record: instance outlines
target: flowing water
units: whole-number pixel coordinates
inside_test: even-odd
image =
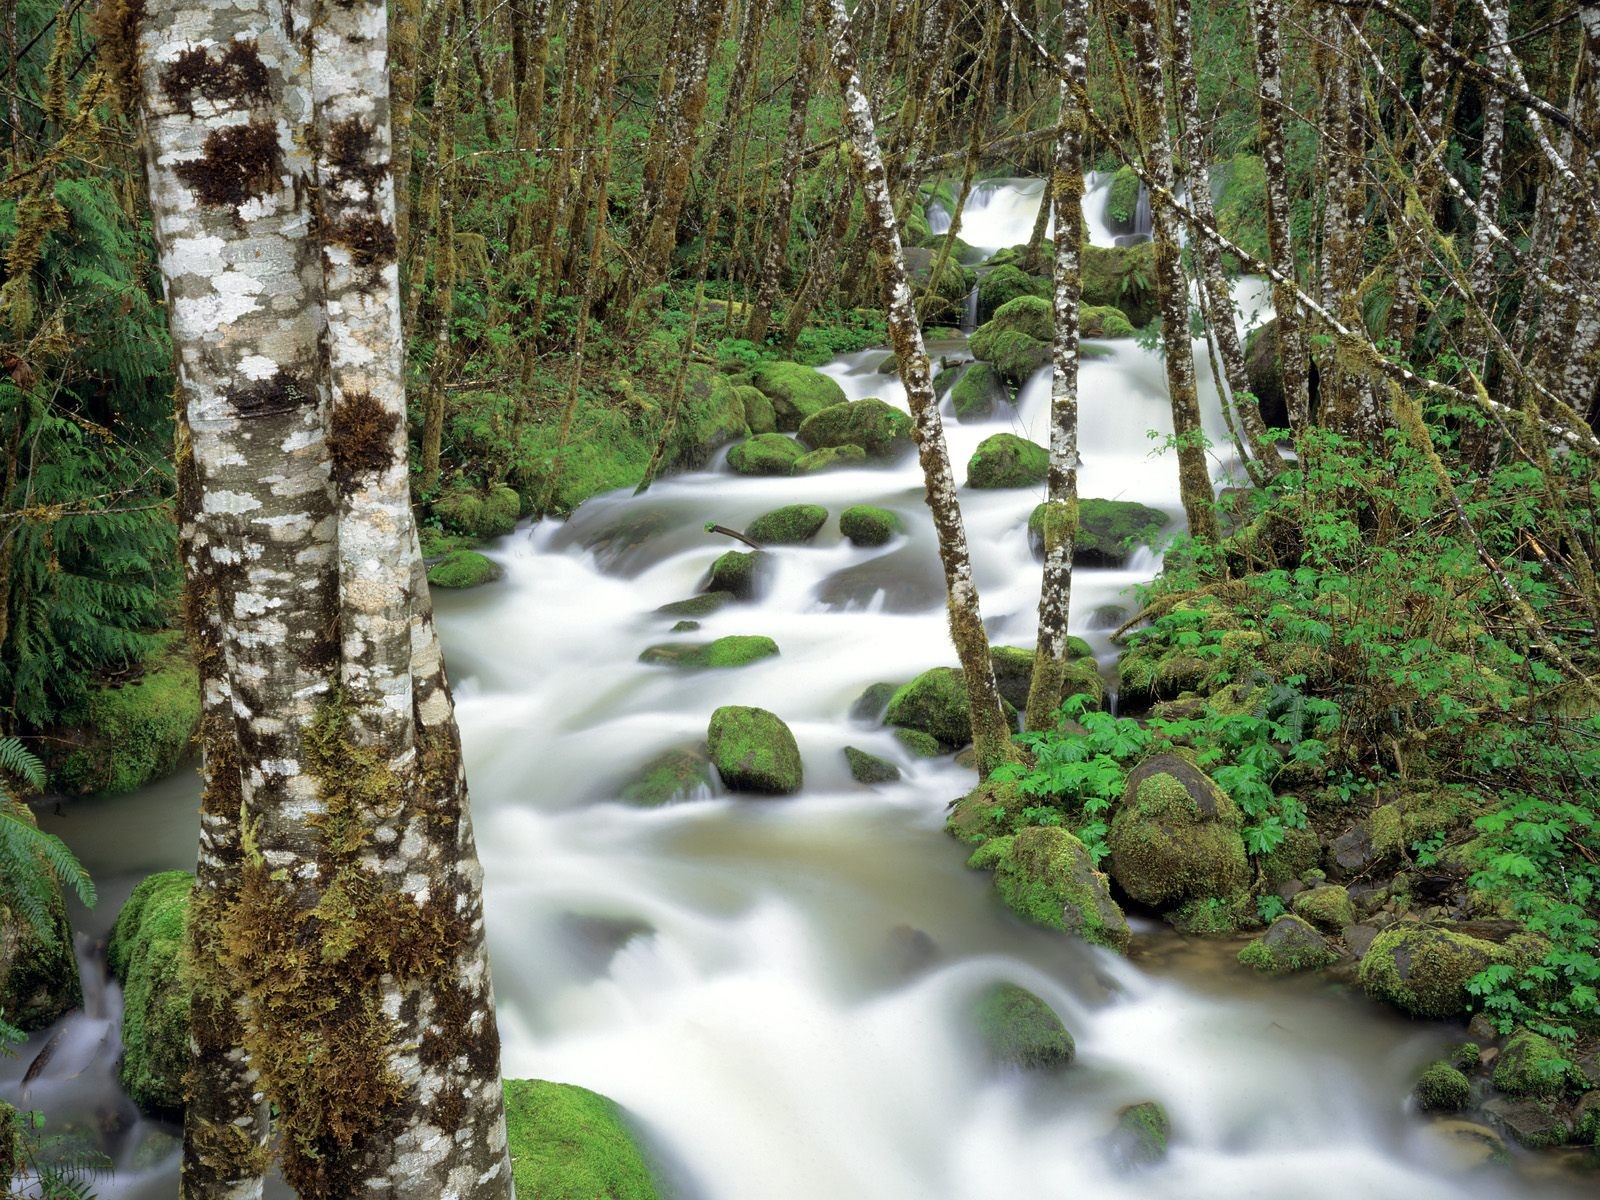
[[[1406,1108],[1407,1087],[1450,1032],[1399,1020],[1321,980],[1263,982],[1236,966],[1232,944],[1189,943],[1146,923],[1127,960],[1014,920],[942,828],[945,806],[973,783],[950,759],[913,760],[883,728],[847,715],[864,687],[954,661],[945,626],[942,581],[916,461],[796,479],[745,479],[718,467],[661,481],[644,497],[600,496],[564,523],[542,522],[494,546],[503,583],[438,599],[472,785],[507,1074],[579,1082],[624,1104],[684,1197],[712,1200],[999,1200],[1003,1197],[1386,1198],[1580,1195],[1543,1164],[1491,1167]],[[1137,500],[1180,514],[1160,360],[1124,341],[1083,364],[1081,494]],[[711,710],[726,703],[766,706],[791,724],[805,761],[805,791],[793,799],[736,798],[715,787],[656,810],[616,801],[629,774],[663,749],[701,744]],[[900,513],[907,530],[882,549],[853,549],[830,522],[811,546],[775,548],[776,576],[760,601],[726,607],[683,636],[656,607],[694,594],[728,541],[702,531],[707,520],[739,528],[778,504],[878,504]],[[114,989],[64,1024],[77,1056],[52,1055],[27,1101],[71,1121],[99,1121],[123,1168],[103,1196],[172,1197],[174,1164],[156,1123],[135,1119],[105,1087],[115,1046]],[[139,873],[192,861],[194,780],[185,776],[132,797],[78,804],[45,825],[69,838],[109,893],[88,930],[102,929]],[[996,643],[1031,645],[1040,575],[1024,527],[1038,493],[1026,490],[961,493],[987,624]],[[995,1072],[973,1040],[969,1006],[982,988],[1004,979],[1028,987],[1054,1006],[1078,1041],[1078,1062],[1054,1076]],[[1075,572],[1072,625],[1109,661],[1108,636],[1160,563],[1148,549],[1122,569]],[[782,654],[736,670],[685,673],[636,661],[647,645],[728,634],[768,634]],[[1174,1125],[1171,1155],[1161,1166],[1128,1171],[1106,1143],[1119,1106],[1149,1098],[1165,1104]],[[964,224],[999,246],[1025,240],[1039,201],[1034,181],[976,193]],[[984,437],[1004,429],[1046,441],[1048,372],[989,422],[946,426],[958,465]],[[881,350],[844,357],[826,368],[849,395],[906,404]],[[871,790],[851,782],[841,750],[848,743],[897,762],[904,779]],[[52,1031],[44,1031],[0,1075],[8,1095]],[[1222,443],[1214,394],[1207,392],[1208,429]],[[1241,310],[1252,309],[1260,289],[1242,286]]]

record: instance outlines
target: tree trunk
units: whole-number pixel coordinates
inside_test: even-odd
[[[765,340],[787,260],[792,219],[795,183],[799,174],[800,156],[804,148],[810,92],[820,53],[817,37],[803,26],[795,34],[802,42],[801,60],[791,87],[789,118],[781,164],[775,183],[775,190],[771,205],[771,216],[756,295],[744,332],[745,339],[758,345]]]

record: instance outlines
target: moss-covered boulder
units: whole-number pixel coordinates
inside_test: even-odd
[[[919,315],[924,327],[931,325],[958,325],[965,311],[965,302],[976,281],[975,273],[951,257],[947,258],[935,279],[934,272],[938,257],[938,253],[928,247],[906,247],[903,253]]]
[[[1129,896],[1140,903],[1166,909],[1196,899],[1227,898],[1241,891],[1249,880],[1241,834],[1242,816],[1231,798],[1188,758],[1170,751],[1155,756],[1138,765],[1128,776],[1124,793],[1107,835],[1110,874]]]
[[[1513,1034],[1502,1049],[1495,1062],[1493,1081],[1496,1088],[1509,1095],[1550,1098],[1563,1094],[1572,1068],[1560,1047],[1549,1038],[1524,1028]]]
[[[1106,197],[1104,219],[1108,227],[1120,235],[1133,233],[1142,184],[1132,167],[1123,164],[1114,174]]]
[[[849,719],[876,724],[881,723],[890,700],[898,687],[894,682],[880,681],[869,685],[852,703],[848,712]]]
[[[697,749],[679,747],[665,751],[646,762],[620,790],[620,800],[643,807],[653,807],[694,796],[711,785],[710,763],[706,756]]]
[[[1106,877],[1094,869],[1092,857],[1081,841],[1059,827],[1031,826],[1012,836],[990,838],[970,858],[969,867],[993,870],[995,887],[1002,900],[1021,917],[1035,924],[1074,934],[1089,942],[1120,951],[1127,950],[1131,937],[1124,915],[1111,896]]]
[[[718,447],[751,434],[745,403],[738,390],[725,376],[700,364],[694,364],[686,376],[677,419],[673,428],[670,463],[677,468],[695,468],[704,465]]]
[[[731,591],[709,591],[686,599],[669,603],[658,607],[655,612],[670,617],[695,617],[708,616],[738,599]]]
[[[169,870],[141,880],[119,914],[107,946],[110,970],[124,985],[121,1082],[131,1098],[145,1110],[170,1113],[182,1108],[184,1097],[183,1079],[188,1065],[188,1020],[190,988],[183,959],[184,928],[193,877],[187,872]]]
[[[773,568],[771,556],[761,551],[744,552],[728,551],[713,562],[706,591],[712,593],[723,592],[730,593],[739,600],[750,600],[758,597],[770,578]]]
[[[1078,526],[1074,542],[1073,561],[1075,565],[1090,567],[1114,567],[1124,564],[1135,545],[1153,543],[1170,520],[1164,511],[1134,502],[1086,498],[1078,501]],[[1030,545],[1036,557],[1042,558],[1044,549],[1044,525],[1048,511],[1048,504],[1039,504],[1030,515],[1028,525]]]
[[[1203,659],[1187,648],[1168,645],[1155,639],[1141,639],[1124,652],[1118,662],[1120,697],[1129,704],[1159,700],[1170,700],[1204,687],[1214,678],[1218,669],[1216,660]]]
[[[1430,1112],[1458,1112],[1467,1106],[1470,1096],[1470,1082],[1463,1073],[1447,1062],[1440,1060],[1432,1063],[1420,1074],[1413,1088],[1412,1094],[1420,1110]]]
[[[1105,305],[1083,305],[1080,310],[1080,332],[1083,337],[1108,340],[1132,338],[1136,331],[1126,315],[1117,307]]]
[[[899,728],[893,731],[896,739],[912,756],[923,758],[934,758],[949,753],[949,749],[932,736],[920,730],[905,728]]]
[[[831,406],[807,418],[798,429],[797,436],[802,443],[814,450],[830,447],[858,446],[870,457],[882,458],[895,456],[911,449],[912,420],[908,414],[876,397]]]
[[[989,363],[1006,383],[1019,387],[1053,362],[1050,343],[1015,329],[998,327],[994,320],[973,333],[969,343],[970,349],[977,359]]]
[[[520,515],[521,501],[518,492],[508,486],[502,485],[483,490],[461,487],[447,492],[433,503],[433,511],[447,529],[457,533],[479,538],[503,536],[513,530]]]
[[[841,512],[839,521],[840,533],[854,546],[874,547],[887,544],[901,527],[900,519],[891,511],[879,507],[867,505],[854,505]]]
[[[1157,314],[1153,243],[1124,247],[1082,246],[1082,304],[1090,306],[1109,306],[1119,308],[1136,328],[1146,326]]]
[[[805,452],[805,448],[793,439],[782,434],[772,432],[758,434],[733,446],[728,452],[727,461],[729,468],[742,475],[757,476],[775,475],[784,476],[791,474],[794,464]]]
[[[990,655],[998,689],[1002,699],[1019,710],[1025,709],[1033,675],[1034,651],[1018,647],[992,646]],[[1067,660],[1063,682],[1062,699],[1082,694],[1091,697],[1091,708],[1103,707],[1104,687],[1088,644],[1076,636],[1067,638]]]
[[[828,407],[845,402],[847,398],[843,390],[836,381],[813,368],[795,362],[770,361],[758,363],[751,372],[751,384],[768,398],[772,405],[777,428],[783,431],[795,431],[810,416]]]
[[[58,735],[71,747],[57,754],[50,766],[49,787],[68,794],[126,793],[173,773],[189,752],[200,717],[199,677],[181,632],[162,635],[135,680],[93,688],[71,726]]]
[[[1145,1101],[1119,1109],[1116,1126],[1109,1140],[1109,1158],[1120,1168],[1127,1169],[1151,1166],[1163,1160],[1168,1152],[1171,1133],[1170,1120],[1164,1108],[1155,1101]]]
[[[503,576],[502,568],[495,562],[479,552],[471,550],[455,550],[427,569],[427,578],[430,586],[447,589],[463,589],[475,587],[499,580]]]
[[[777,644],[769,637],[757,635],[730,635],[705,643],[674,643],[652,646],[640,653],[639,660],[649,664],[670,666],[685,669],[711,669],[740,667],[780,653]]]
[[[867,454],[860,446],[845,445],[818,449],[805,454],[794,461],[790,474],[800,476],[835,469],[863,465],[867,459]]]
[[[1320,929],[1337,934],[1345,927],[1355,923],[1356,915],[1354,905],[1346,888],[1338,885],[1322,885],[1298,893],[1290,903],[1294,914],[1308,921]]]
[[[40,1028],[82,1003],[82,987],[62,894],[53,881],[44,885],[48,894],[44,913],[37,923],[27,918],[20,892],[21,880],[0,877],[0,1018],[24,1031]],[[17,819],[34,824],[33,813],[24,807],[17,810]]]
[[[524,1079],[506,1079],[503,1084],[508,1147],[517,1194],[530,1200],[659,1200],[661,1194],[645,1158],[619,1106],[605,1097],[576,1085]]]
[[[1251,942],[1239,952],[1238,959],[1241,964],[1266,974],[1283,974],[1320,969],[1338,960],[1338,952],[1308,922],[1297,916],[1283,915],[1274,920],[1265,933]]]
[[[971,721],[964,676],[958,668],[940,667],[924,672],[898,689],[890,699],[885,719],[888,724],[919,731],[952,748],[963,745],[971,740]],[[1008,716],[1014,717],[1016,711],[1007,703]]]
[[[1049,455],[1044,447],[1010,433],[997,433],[985,439],[976,449],[968,462],[966,483],[969,488],[992,489],[1030,487],[1043,484],[1048,473]]]
[[[1360,964],[1359,979],[1368,996],[1386,1002],[1414,1017],[1449,1018],[1470,1011],[1472,999],[1466,988],[1467,981],[1490,965],[1508,961],[1514,956],[1506,947],[1440,926],[1406,923],[1390,927],[1377,935]]]
[[[1018,297],[1026,296],[1046,299],[1051,295],[1052,285],[1050,279],[1026,274],[1016,265],[1006,263],[994,268],[980,277],[977,284],[979,296],[978,315],[980,320],[988,321],[999,308]]]
[[[827,521],[828,512],[825,507],[813,504],[795,504],[781,507],[758,517],[745,531],[748,537],[760,543],[777,545],[798,544],[810,541]]]
[[[1050,343],[1054,332],[1053,306],[1050,300],[1039,294],[1023,294],[999,306],[989,321],[973,334],[974,354],[983,357],[976,348],[980,338],[992,337],[1000,333],[1009,331],[1022,333],[1038,341]]]
[[[734,390],[740,401],[748,428],[751,435],[758,435],[775,432],[777,428],[776,416],[772,403],[763,392],[748,383],[735,386]]]
[[[846,746],[843,751],[852,778],[857,782],[870,785],[882,783],[897,782],[901,777],[901,772],[895,764],[875,755],[852,746]]]
[[[989,418],[1009,399],[1010,393],[999,371],[991,363],[976,361],[961,369],[949,390],[951,405],[957,419],[961,421],[979,421]]]
[[[803,780],[802,764],[796,740],[786,724],[770,711],[755,707],[725,706],[715,710],[708,726],[708,742],[711,760],[724,784],[734,791],[778,795],[798,792]]]
[[[1071,1063],[1075,1054],[1075,1042],[1059,1017],[1039,996],[1016,984],[1000,983],[985,990],[976,1000],[973,1011],[974,1022],[979,1038],[992,1061],[998,1065],[1034,1069],[1061,1068]]]

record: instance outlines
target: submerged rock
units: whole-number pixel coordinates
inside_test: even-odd
[[[950,398],[955,417],[960,421],[980,421],[991,417],[1010,397],[1010,392],[1000,372],[989,362],[976,361],[965,367],[949,389]]]
[[[855,446],[861,448],[868,457],[881,458],[897,455],[911,449],[912,420],[909,415],[876,397],[829,406],[809,417],[801,424],[797,435],[800,441],[813,450],[835,447]]]
[[[1242,818],[1237,806],[1206,774],[1181,754],[1169,752],[1151,757],[1129,773],[1122,799],[1107,835],[1110,873],[1129,896],[1140,903],[1166,909],[1190,900],[1231,897],[1242,890],[1249,879],[1241,834]]]
[[[756,364],[751,373],[751,384],[768,398],[772,405],[778,430],[796,431],[807,418],[833,405],[844,403],[848,397],[836,381],[813,368],[793,362],[769,361]]]
[[[1031,923],[1077,935],[1087,941],[1125,952],[1132,937],[1121,909],[1111,897],[1106,877],[1095,870],[1088,850],[1076,837],[1057,827],[1031,826],[1012,836],[991,838],[972,855],[968,865],[978,869],[993,869],[995,888],[1007,906]]]
[[[828,470],[859,465],[866,461],[866,452],[859,446],[848,444],[821,448],[803,455],[794,461],[790,473],[797,476],[811,474]]]
[[[618,1106],[606,1097],[575,1085],[528,1079],[505,1079],[504,1090],[507,1140],[517,1195],[540,1200],[659,1200],[660,1194],[647,1161]]]
[[[113,975],[125,985],[122,1030],[123,1055],[119,1076],[123,1088],[142,1109],[161,1113],[175,1113],[184,1104],[184,1077],[189,1065],[189,1024],[190,987],[181,966],[186,916],[194,876],[184,871],[168,871],[147,877],[137,886],[119,913],[108,943],[108,960]]]
[[[999,983],[981,993],[974,1006],[974,1019],[979,1036],[991,1059],[998,1065],[1020,1067],[1026,1069],[1055,1068],[1069,1065],[1075,1056],[1075,1042],[1056,1013],[1034,993],[1013,983]]]
[[[977,448],[968,462],[967,487],[978,489],[992,489],[1030,487],[1044,483],[1048,472],[1049,456],[1045,448],[1010,433],[999,433],[986,438]]]
[[[868,686],[852,703],[847,715],[853,720],[869,722],[873,724],[881,724],[889,702],[899,685],[889,682],[878,682]]]
[[[663,605],[657,608],[658,613],[668,616],[697,617],[710,615],[738,598],[730,591],[711,591],[682,600]]]
[[[707,591],[712,593],[726,592],[741,600],[751,600],[758,597],[770,576],[773,564],[771,556],[761,551],[746,552],[730,551],[713,561]]]
[[[964,676],[958,668],[940,667],[924,672],[897,690],[889,703],[885,719],[886,723],[926,733],[952,749],[972,741],[971,718]],[[1015,721],[1015,709],[1003,701],[1009,720]]]
[[[919,730],[902,728],[894,730],[894,736],[913,756],[925,758],[939,757],[949,752],[937,739]]]
[[[787,725],[773,713],[757,707],[727,706],[714,710],[708,729],[708,742],[711,759],[724,784],[734,791],[780,795],[796,793],[802,785],[802,764],[797,744]]]
[[[900,769],[893,763],[852,746],[846,746],[843,752],[853,779],[857,782],[869,785],[899,781],[901,777]]]
[[[1107,1143],[1108,1158],[1123,1170],[1153,1165],[1166,1157],[1171,1133],[1170,1120],[1163,1106],[1152,1100],[1121,1108],[1117,1115],[1117,1124]]]
[[[621,789],[619,798],[628,803],[646,807],[653,807],[692,796],[711,785],[711,770],[708,758],[697,749],[678,748],[665,751],[646,762]]]
[[[1308,970],[1317,970],[1336,962],[1339,956],[1327,940],[1306,921],[1294,915],[1283,915],[1274,920],[1265,933],[1240,950],[1238,959],[1241,964],[1266,974],[1286,974]]]
[[[900,520],[892,511],[869,505],[855,505],[844,510],[840,515],[839,524],[841,534],[855,546],[875,547],[887,544],[900,527]]]
[[[471,550],[457,550],[448,554],[439,562],[427,569],[427,580],[431,586],[449,589],[460,589],[471,588],[499,580],[503,575],[502,567],[482,554]]]
[[[799,544],[810,541],[827,521],[828,512],[825,507],[813,504],[795,504],[781,507],[764,514],[751,523],[745,532],[751,539],[764,544]]]
[[[1160,510],[1133,502],[1087,498],[1078,502],[1078,524],[1074,537],[1073,561],[1075,565],[1090,567],[1115,567],[1125,564],[1134,545],[1154,542],[1168,522],[1167,514]],[[1049,505],[1041,503],[1030,514],[1028,525],[1030,546],[1035,556],[1042,559],[1044,551],[1044,526]]]
[[[774,639],[759,635],[729,635],[707,643],[674,643],[651,646],[639,655],[640,662],[689,669],[731,668],[739,667],[779,653],[779,649]]]

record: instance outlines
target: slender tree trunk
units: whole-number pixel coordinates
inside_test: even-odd
[[[1042,264],[1044,245],[1054,205],[1054,191],[1055,177],[1053,172],[1047,178],[1041,197],[1041,203],[1027,243],[1022,269],[1030,275],[1038,273]]]
[[[926,498],[934,521],[945,578],[951,631],[966,682],[980,779],[1015,755],[994,677],[951,466],[929,364],[915,310],[900,243],[893,202],[869,104],[858,75],[844,0],[813,0],[818,21],[826,26],[834,71],[844,103],[846,124],[865,202],[868,223],[879,260],[890,334],[915,423],[914,436],[927,485]]]
[[[1496,307],[1497,277],[1494,229],[1498,221],[1502,191],[1506,128],[1506,97],[1499,89],[1487,89],[1484,101],[1483,127],[1479,165],[1478,219],[1474,236],[1470,279],[1472,291],[1492,319]],[[1486,335],[1471,334],[1466,356],[1470,361],[1481,362],[1480,375],[1487,379],[1488,340]],[[1504,48],[1490,45],[1489,66],[1503,74]]]
[[[770,220],[757,291],[743,335],[750,342],[759,344],[765,340],[773,309],[776,303],[788,254],[794,199],[794,190],[805,140],[810,93],[820,54],[818,38],[804,25],[795,33],[802,43],[801,59],[791,88],[789,117],[781,164],[775,181]]]
[[[433,336],[421,444],[422,460],[419,484],[422,493],[430,493],[439,488],[443,434],[446,415],[445,386],[452,363],[451,323],[454,315],[456,269],[454,212],[457,170],[455,131],[461,69],[457,63],[448,62],[441,73],[434,111],[435,132],[434,151],[437,166],[436,201],[436,251],[433,257]]]

